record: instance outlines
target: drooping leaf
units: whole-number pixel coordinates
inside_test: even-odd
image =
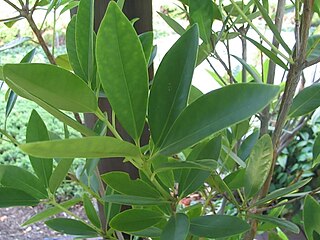
[[[36,157],[49,158],[59,157],[60,158],[91,158],[114,157],[131,157],[135,158],[140,156],[139,149],[132,144],[112,137],[98,136],[94,137],[90,137],[75,139],[69,139],[48,141],[38,142],[23,144],[19,146],[22,150],[28,154]]]
[[[163,13],[159,12],[158,13],[160,16],[168,25],[173,30],[178,34],[180,35],[184,34],[186,30],[175,20],[169,16]]]
[[[105,183],[116,191],[123,194],[144,197],[151,197],[158,198],[160,197],[160,193],[153,188],[148,184],[142,180],[140,179],[135,180],[131,180],[128,174],[124,172],[119,172],[115,171],[113,172],[107,173],[101,176],[102,179]]]
[[[97,232],[94,229],[83,222],[74,219],[60,218],[55,218],[45,222],[46,225],[52,229],[58,232],[71,235],[86,236],[97,236]]]
[[[21,190],[13,188],[5,187],[0,187],[0,208],[12,207],[17,206],[34,206],[38,204],[39,203],[39,199],[32,196]]]
[[[151,135],[156,147],[160,146],[162,143],[166,134],[175,120],[186,106],[187,104],[191,82],[195,65],[198,43],[198,30],[196,25],[194,25],[184,34],[178,40],[167,53],[163,59],[156,73],[150,94],[149,105],[149,122]]]
[[[93,113],[97,111],[98,107],[96,97],[93,91],[77,76],[66,70],[53,65],[45,64],[6,64],[3,69],[6,82],[10,88],[14,89],[16,85],[24,90],[28,93],[57,108],[63,110],[75,112],[89,112]]]
[[[320,83],[316,83],[304,89],[300,92],[298,94],[294,99],[289,112],[289,116],[293,117],[297,117],[305,115],[309,113],[314,110],[320,106]]]
[[[305,233],[307,236],[308,240],[317,240],[320,238],[314,238],[314,232],[315,232],[320,235],[320,206],[318,202],[312,197],[308,195],[307,195],[304,202],[303,214],[304,226]]]
[[[53,193],[54,193],[60,185],[65,178],[73,162],[73,159],[60,159],[59,163],[58,164],[55,168],[50,178],[49,183],[49,188],[52,194]]]
[[[44,141],[49,140],[49,137],[47,129],[45,124],[39,114],[34,110],[33,110],[30,117],[27,127],[26,137],[26,141],[27,143],[39,141]],[[45,159],[37,158],[30,156],[29,157],[30,161],[33,168],[36,174],[45,186],[47,187],[49,182],[50,177],[52,173],[53,159]]]
[[[132,25],[122,12],[115,2],[111,1],[108,6],[107,12],[101,24],[97,38],[97,53],[96,51],[98,71],[103,88],[121,124],[133,139],[138,140],[144,127],[146,113],[148,93],[148,77],[146,61],[142,47],[138,37]]]
[[[35,198],[40,199],[44,199],[48,196],[45,188],[42,182],[35,176],[29,172],[19,167],[10,165],[0,165],[0,185],[5,187],[14,188],[25,192]]]
[[[97,227],[98,228],[102,227],[101,226],[101,223],[98,215],[90,199],[87,194],[84,194],[83,197],[83,203],[85,210],[87,216],[91,223]]]
[[[245,177],[245,194],[248,199],[252,197],[258,193],[263,185],[269,174],[271,168],[273,156],[273,147],[271,137],[267,134],[259,139],[253,148],[248,160],[248,164],[246,168]]]
[[[104,200],[107,202],[115,203],[119,204],[128,205],[158,205],[171,203],[169,202],[159,198],[143,197],[139,196],[123,195],[117,194],[113,194],[115,195],[108,195],[104,197]]]
[[[170,155],[178,152],[198,142],[206,137],[227,127],[248,118],[260,110],[265,106],[277,95],[279,88],[276,86],[257,84],[234,84],[211,92],[201,97],[193,103],[188,106],[179,116],[168,132],[160,148],[160,152],[165,155]],[[228,98],[227,96],[233,96],[232,98]]]
[[[190,223],[187,215],[186,215],[182,213],[177,213],[176,215],[172,216],[171,217],[164,228],[160,238],[160,240],[184,240],[186,239],[189,232]]]
[[[160,213],[158,211],[154,211],[142,209],[131,209],[120,213],[113,218],[110,222],[110,226],[114,229],[125,232],[134,232],[143,230],[155,225],[156,224],[162,220],[164,216]]]
[[[223,238],[232,236],[240,234],[245,232],[251,228],[246,222],[241,219],[237,217],[230,216],[224,215],[213,215],[211,216],[203,216],[191,219],[190,222],[191,223],[190,228],[190,234],[200,237],[215,238]]]

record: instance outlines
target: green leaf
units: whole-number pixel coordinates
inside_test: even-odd
[[[203,92],[201,91],[196,87],[192,85],[191,85],[189,97],[188,102],[188,104],[191,104],[192,103],[200,97],[203,96]]]
[[[305,115],[313,111],[320,106],[320,83],[316,83],[306,88],[299,92],[297,96],[293,99],[293,102],[290,109],[289,114],[290,117],[297,117]]]
[[[245,69],[247,71],[248,71],[255,81],[255,82],[259,83],[263,83],[262,82],[261,78],[253,68],[241,58],[238,57],[234,55],[230,55],[232,56],[238,60],[242,65]]]
[[[224,215],[213,215],[211,216],[203,216],[191,219],[190,232],[193,235],[200,237],[215,238],[219,238],[228,237],[241,234],[245,232],[250,229],[250,226],[244,221],[237,217],[230,216]]]
[[[44,141],[49,140],[49,137],[47,129],[45,124],[42,119],[39,115],[35,110],[33,110],[30,117],[27,127],[26,136],[26,142],[29,143],[39,141]],[[43,185],[47,187],[49,182],[50,177],[52,173],[53,163],[53,159],[48,159],[34,158],[36,157],[29,156],[30,161],[33,168],[36,174],[39,178],[43,184]]]
[[[195,65],[198,45],[198,30],[196,25],[194,25],[184,34],[177,41],[170,49],[162,60],[154,78],[154,81],[151,89],[149,103],[149,122],[151,135],[156,147],[159,147],[162,143],[166,134],[173,123],[186,106],[187,104],[191,82]]]
[[[93,228],[82,222],[77,220],[64,218],[57,218],[46,221],[45,224],[52,229],[58,232],[71,235],[90,236],[96,236],[98,235],[96,231]]]
[[[303,214],[304,226],[305,233],[308,239],[309,240],[318,240],[319,238],[314,238],[314,233],[320,234],[320,206],[318,202],[312,197],[308,195],[307,195],[304,202]]]
[[[267,133],[259,139],[253,148],[248,160],[248,164],[246,168],[245,177],[245,194],[248,199],[256,195],[260,190],[268,176],[272,165],[273,153],[273,147],[271,138]]]
[[[80,1],[77,13],[77,16],[75,24],[75,41],[77,54],[79,61],[81,67],[86,78],[85,78],[90,84],[93,80],[94,70],[94,32],[93,28],[94,22],[94,0],[88,0],[84,1]]]
[[[247,41],[248,40],[254,45],[262,52],[267,56],[269,57],[271,61],[272,61],[276,64],[282,67],[283,69],[288,70],[288,68],[284,62],[279,58],[278,57],[275,53],[269,50],[261,44],[254,40],[246,36]]]
[[[106,15],[102,21],[97,38],[97,53],[96,51],[98,71],[103,88],[120,123],[133,139],[137,140],[140,138],[145,122],[148,93],[148,77],[147,66],[143,50],[140,42],[135,30],[130,22],[122,12],[115,2],[110,2],[108,6]]]
[[[60,185],[65,178],[73,162],[73,159],[61,159],[58,164],[55,168],[50,178],[49,183],[49,188],[52,194],[53,193],[54,193]]]
[[[76,24],[76,16],[73,16],[71,20],[68,25],[66,32],[66,46],[68,54],[70,65],[72,66],[74,73],[84,80],[86,80],[86,77],[81,67],[78,56],[76,44],[75,26]]]
[[[63,54],[61,55],[60,55],[55,59],[58,66],[70,71],[72,71],[73,70],[70,64],[70,63],[69,59],[68,54]]]
[[[132,209],[120,213],[113,218],[110,222],[110,226],[114,229],[119,231],[128,232],[134,232],[143,230],[155,225],[162,220],[164,216],[160,213],[158,211],[154,211],[142,209]]]
[[[106,202],[110,202],[119,204],[128,205],[158,205],[171,203],[169,202],[159,198],[143,197],[139,196],[125,195],[115,194],[113,195],[108,195],[103,198]]]
[[[192,24],[197,23],[199,26],[199,30],[201,39],[206,43],[209,44],[211,43],[211,37],[212,27],[214,16],[214,6],[212,1],[210,0],[192,0],[191,2],[190,0],[189,10]]]
[[[160,229],[156,227],[151,227],[144,229],[144,230],[132,232],[133,235],[136,236],[150,238],[159,238],[162,232],[162,229]]]
[[[311,61],[318,58],[320,54],[320,35],[313,35],[308,38],[307,49],[307,61]],[[316,4],[315,2],[314,4]]]
[[[10,42],[5,44],[5,45],[0,46],[0,52],[8,49],[13,48],[21,44],[30,40],[32,39],[29,37],[21,37],[19,38],[18,38]]]
[[[74,112],[90,112],[92,113],[97,112],[98,108],[96,96],[92,90],[77,76],[66,70],[53,65],[45,64],[6,64],[3,69],[5,77],[5,80],[9,87],[13,89],[15,85],[23,89],[30,94],[59,109]]]
[[[141,44],[143,48],[145,58],[147,63],[151,62],[150,61],[151,56],[153,48],[153,32],[147,32],[140,34],[139,37]]]
[[[72,1],[67,4],[65,6],[60,12],[59,15],[61,15],[66,12],[70,10],[71,10],[79,5],[79,1]]]
[[[259,206],[260,205],[277,199],[291,193],[307,184],[307,183],[311,181],[311,178],[309,178],[293,184],[285,188],[281,188],[274,191],[267,195],[265,198],[261,199],[254,204],[255,206]]]
[[[214,133],[219,131],[229,126],[244,120],[248,118],[266,106],[277,94],[280,87],[268,85],[247,83],[248,84],[233,84],[211,92],[201,97],[193,103],[188,106],[179,116],[168,132],[160,148],[160,154],[169,155],[179,152],[187,147],[191,146]],[[232,95],[232,98],[227,97]]]
[[[249,215],[250,218],[253,218],[261,221],[266,222],[272,223],[279,227],[285,228],[285,229],[297,234],[301,231],[300,230],[298,226],[291,222],[280,218],[268,216],[266,215]]]
[[[150,197],[159,198],[161,194],[157,191],[155,189],[145,182],[139,179],[135,180],[131,180],[128,174],[124,172],[121,172],[115,171],[113,172],[107,173],[101,176],[102,179],[105,183],[116,191],[123,194],[144,197]]]
[[[91,223],[97,227],[98,228],[102,227],[101,226],[101,223],[98,215],[90,199],[87,194],[83,194],[83,203],[85,210],[87,216]]]
[[[253,147],[256,143],[259,137],[260,133],[259,129],[255,129],[252,134],[249,135],[242,143],[238,151],[238,155],[241,159],[245,160],[249,157],[250,153],[251,152]]]
[[[19,146],[21,150],[32,156],[46,158],[92,158],[115,157],[126,157],[137,158],[140,156],[139,149],[132,144],[112,137],[100,136],[90,137],[75,139],[70,139],[47,141],[38,142],[23,144]]]
[[[175,180],[174,179],[174,175],[172,169],[168,169],[165,171],[163,171],[155,174],[157,178],[159,178],[162,183],[168,188],[173,188]],[[168,158],[160,155],[158,156],[152,160],[152,166],[154,170],[152,171],[156,172],[162,165],[163,164],[168,162]]]
[[[184,34],[186,30],[182,27],[179,23],[169,16],[164,14],[165,13],[157,12],[160,16],[168,25],[171,29],[177,33],[177,34],[182,35]]]
[[[187,238],[189,231],[190,223],[187,215],[186,215],[182,213],[177,213],[176,215],[172,216],[171,217],[164,228],[164,229],[161,235],[160,240],[184,240]]]
[[[32,224],[40,221],[50,217],[59,213],[63,212],[63,211],[60,207],[56,206],[55,207],[51,207],[33,216],[23,223],[22,226],[24,226]],[[81,198],[75,198],[59,204],[64,208],[67,209],[73,206],[81,201]]]
[[[320,133],[316,138],[314,143],[313,150],[313,167],[317,165],[318,163],[319,165],[320,159]]]
[[[245,169],[240,169],[238,170],[233,172],[226,176],[223,180],[227,185],[230,189],[231,190],[235,190],[244,187],[245,175]]]
[[[0,187],[0,197],[1,195],[0,202],[0,208],[3,208],[17,206],[34,206],[38,204],[40,200],[32,196],[21,190],[16,189],[7,187]]]
[[[7,187],[18,189],[25,192],[29,194],[33,197],[39,199],[44,199],[48,197],[47,192],[43,184],[39,179],[29,172],[23,169],[16,166],[6,165],[0,165],[0,185]]]

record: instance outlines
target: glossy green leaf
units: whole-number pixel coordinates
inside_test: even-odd
[[[52,207],[48,208],[41,212],[33,216],[23,223],[22,226],[24,226],[32,224],[40,221],[50,217],[59,213],[63,212],[64,211],[60,208],[56,206],[54,207]],[[64,208],[67,209],[73,206],[81,201],[81,198],[75,198],[59,204]]]
[[[139,196],[123,195],[117,194],[113,194],[115,195],[108,195],[103,198],[106,202],[108,202],[126,205],[158,205],[171,203],[169,202],[159,198],[143,197]]]
[[[94,0],[88,0],[84,1],[80,1],[78,9],[77,14],[75,25],[75,41],[77,54],[79,62],[87,81],[91,83],[93,79],[94,69],[94,32],[93,28],[94,22]]]
[[[253,148],[248,160],[248,163],[246,168],[245,177],[245,194],[248,199],[252,197],[258,193],[263,185],[269,174],[272,165],[273,153],[273,147],[271,137],[267,134],[261,137],[257,142]]]
[[[157,147],[161,145],[166,134],[175,120],[186,106],[188,101],[189,91],[193,74],[197,54],[198,42],[198,30],[196,25],[194,25],[184,34],[177,41],[170,49],[162,60],[154,78],[154,81],[151,89],[149,103],[149,122],[152,138],[156,146]],[[176,66],[173,69],[172,66]]]
[[[74,219],[60,218],[55,218],[45,222],[46,225],[52,229],[58,232],[71,235],[86,236],[97,236],[97,233],[93,228],[82,222]]]
[[[107,173],[101,176],[102,179],[105,183],[116,191],[123,194],[128,195],[138,196],[145,197],[150,197],[159,198],[161,194],[148,184],[142,180],[140,179],[135,180],[131,180],[128,174],[124,172],[119,172],[115,171],[113,172]]]
[[[39,141],[44,141],[49,140],[49,137],[47,129],[45,124],[39,114],[34,110],[33,110],[30,117],[27,127],[26,136],[26,142],[29,143]],[[30,156],[29,157],[30,161],[33,168],[36,174],[45,186],[48,186],[49,181],[52,171],[53,163],[53,159],[43,159]]]
[[[298,234],[300,231],[299,227],[295,224],[291,222],[284,219],[279,218],[275,217],[273,217],[265,215],[249,215],[249,217],[255,219],[265,222],[269,222],[274,224],[279,227],[284,228],[294,233]]]
[[[190,1],[189,9],[191,21],[192,24],[197,23],[199,26],[199,30],[201,39],[206,43],[210,44],[211,42],[211,37],[212,27],[214,16],[214,6],[212,1],[210,0],[194,0]]]
[[[139,149],[132,144],[112,137],[98,136],[94,137],[90,137],[75,139],[56,140],[30,143],[20,145],[19,148],[28,154],[36,157],[49,158],[59,157],[60,158],[92,158],[115,157],[131,157],[136,158],[140,156]]]
[[[216,238],[221,238],[228,237],[244,233],[245,232],[250,229],[249,224],[237,217],[230,216],[224,215],[214,215],[210,216],[203,216],[191,219],[190,232],[191,234],[199,237]]]
[[[245,61],[241,58],[238,57],[234,55],[230,55],[232,56],[238,60],[245,69],[247,71],[248,71],[253,78],[255,82],[259,83],[263,83],[262,82],[261,78],[253,68]]]
[[[242,143],[238,151],[238,155],[241,159],[245,160],[248,158],[253,147],[256,143],[258,139],[260,134],[260,130],[259,129],[255,129]]]
[[[182,213],[177,213],[176,215],[172,216],[171,217],[164,228],[160,238],[160,240],[184,240],[187,238],[189,231],[190,223],[187,215],[186,215]]]
[[[249,83],[251,84],[234,84],[211,92],[201,97],[193,103],[188,106],[179,116],[168,132],[160,148],[160,152],[165,155],[170,155],[178,152],[198,142],[208,136],[225,128],[248,118],[266,106],[277,94],[280,88],[276,86]],[[232,95],[232,98],[227,97]]]
[[[281,188],[274,191],[269,194],[264,198],[257,201],[254,205],[257,206],[277,199],[293,192],[307,184],[307,183],[311,181],[311,178],[309,178],[293,184],[285,188]]]
[[[34,206],[38,204],[40,200],[32,196],[21,190],[13,188],[5,187],[0,187],[0,208],[3,208],[17,206]]]
[[[73,159],[60,159],[60,160],[58,164],[55,168],[50,178],[49,183],[49,188],[52,193],[54,193],[63,181],[65,178],[73,162]]]
[[[192,85],[191,86],[189,95],[188,104],[190,104],[196,100],[200,97],[203,96],[203,92],[201,91],[196,87]]]
[[[159,12],[158,13],[163,20],[167,23],[170,28],[178,34],[180,35],[184,34],[186,30],[175,20],[169,16],[163,13]]]
[[[101,226],[101,223],[98,215],[90,199],[87,194],[84,194],[83,197],[83,203],[85,210],[87,216],[91,223],[97,227],[98,228],[102,227]]]
[[[133,232],[143,230],[147,228],[155,225],[162,220],[164,216],[160,213],[158,211],[154,211],[142,209],[132,209],[120,213],[113,218],[110,222],[110,227],[111,227],[116,230],[126,232]]]
[[[135,140],[139,139],[145,123],[148,93],[148,77],[147,66],[143,50],[140,42],[135,30],[130,22],[122,12],[115,2],[111,1],[108,6],[107,12],[101,24],[97,38],[97,53],[96,51],[98,71],[103,88],[119,121],[124,128]]]
[[[308,195],[307,195],[304,202],[303,214],[304,226],[305,233],[308,239],[309,240],[317,240],[320,238],[314,238],[314,232],[320,234],[320,206],[318,201],[317,201],[312,197]]]
[[[5,80],[9,87],[13,89],[15,84],[30,94],[61,110],[76,112],[96,112],[98,108],[96,96],[92,90],[77,76],[66,70],[53,65],[45,64],[6,64],[3,69],[4,70]]]
[[[313,35],[308,38],[307,49],[307,61],[311,61],[318,58],[320,54],[320,35]],[[314,4],[316,4],[315,2]]]
[[[305,115],[313,111],[320,106],[320,83],[316,83],[304,89],[300,92],[298,94],[293,100],[293,102],[290,109],[289,114],[290,117],[297,117]]]
[[[141,44],[143,48],[145,58],[147,63],[151,62],[150,61],[151,56],[153,48],[153,32],[147,32],[140,34],[139,37]]]
[[[47,192],[43,184],[39,179],[29,172],[23,169],[16,166],[6,165],[0,165],[0,185],[3,186],[17,189],[23,191],[27,193],[33,197],[39,199],[44,199],[48,197]]]

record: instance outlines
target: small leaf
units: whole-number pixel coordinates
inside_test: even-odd
[[[0,208],[12,207],[17,206],[34,206],[38,204],[39,203],[39,199],[35,198],[32,196],[21,190],[7,187],[0,187],[0,197],[1,195],[0,202]]]
[[[192,103],[200,97],[203,96],[203,92],[201,91],[196,87],[192,85],[191,86],[191,87],[189,95],[188,104],[191,104]]]
[[[263,83],[262,82],[261,78],[253,68],[247,63],[242,59],[234,55],[230,55],[232,56],[238,60],[242,65],[245,69],[247,71],[248,71],[255,81],[255,82],[259,83]]]
[[[52,229],[58,232],[71,235],[90,236],[97,236],[97,232],[91,227],[84,223],[77,220],[64,218],[57,218],[46,221],[45,224]]]
[[[155,225],[162,220],[164,216],[158,212],[149,210],[141,209],[132,209],[120,213],[113,218],[110,222],[110,226],[114,229],[119,231],[128,232],[134,232],[143,230]]]
[[[313,150],[313,167],[320,163],[320,133],[316,138],[314,143]]]
[[[53,193],[54,193],[60,185],[65,178],[73,162],[73,159],[61,159],[58,164],[55,168],[50,178],[49,183],[49,188],[52,194]]]
[[[172,18],[171,17],[160,12],[158,12],[158,13],[162,19],[166,22],[171,29],[177,33],[177,34],[182,35],[184,34],[186,30],[176,21]]]
[[[32,39],[29,37],[22,37],[11,41],[12,42],[7,43],[4,45],[0,46],[0,52],[8,49],[13,48],[17,46],[30,40]]]
[[[293,100],[293,102],[290,109],[289,114],[290,117],[297,117],[305,115],[313,111],[320,106],[320,83],[316,83],[304,89],[300,92],[298,94]]]
[[[308,195],[307,195],[304,202],[303,214],[304,226],[305,232],[308,239],[309,240],[317,240],[320,238],[314,238],[314,233],[320,234],[320,206],[318,202],[312,197]]]
[[[147,32],[140,34],[139,37],[141,44],[143,48],[145,58],[147,63],[151,62],[150,61],[151,56],[153,48],[153,32]]]
[[[230,189],[231,190],[235,190],[244,187],[245,175],[245,169],[240,169],[238,170],[233,172],[226,176],[223,180],[228,186]]]
[[[171,217],[164,228],[164,229],[161,235],[160,240],[184,240],[187,238],[189,231],[190,223],[187,215],[186,215],[182,213],[177,213],[176,215],[172,216]]]
[[[203,216],[191,219],[190,232],[191,234],[199,237],[214,238],[223,238],[241,234],[245,232],[250,229],[249,224],[237,217],[230,216],[224,215],[213,215],[211,216]]]
[[[56,57],[55,61],[56,60],[57,65],[67,70],[71,71],[73,70],[70,64],[68,55],[66,54],[61,54],[63,55],[58,55],[60,56]]]
[[[97,227],[98,228],[102,227],[101,226],[101,223],[98,215],[90,199],[87,194],[84,194],[83,197],[83,203],[85,210],[87,216],[91,223]]]
[[[75,139],[70,139],[47,141],[38,142],[23,144],[19,146],[21,150],[32,156],[46,158],[92,158],[115,157],[129,157],[136,158],[140,156],[139,149],[132,144],[112,137],[97,136],[95,137],[90,137]]]
[[[159,198],[143,197],[139,196],[123,195],[117,194],[113,194],[115,195],[108,195],[103,198],[106,202],[108,202],[126,205],[158,205],[171,203],[169,202]]]
[[[74,8],[75,8],[79,5],[79,1],[72,1],[67,4],[65,6],[60,12],[59,15],[61,15],[66,12],[73,9]]]
[[[259,138],[260,132],[260,130],[259,129],[255,129],[252,134],[249,135],[242,143],[238,151],[238,155],[241,159],[245,160],[249,157],[250,153],[251,152],[253,147],[256,143]]]
[[[258,193],[263,185],[269,174],[271,168],[273,156],[273,147],[271,137],[267,134],[260,138],[253,148],[248,160],[248,164],[246,168],[245,177],[245,194],[248,199],[252,197]]]

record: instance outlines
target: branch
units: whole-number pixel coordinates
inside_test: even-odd
[[[19,18],[23,18],[21,17],[23,16],[19,15],[15,17],[6,18],[4,19],[0,19],[0,22],[5,22],[9,21],[18,20]]]
[[[303,70],[304,69],[319,63],[320,61],[320,57],[316,57],[318,58],[313,59],[310,61],[305,62],[303,66]]]
[[[20,9],[14,4],[8,0],[4,0],[4,1],[16,10],[20,13],[21,13],[21,9]]]

